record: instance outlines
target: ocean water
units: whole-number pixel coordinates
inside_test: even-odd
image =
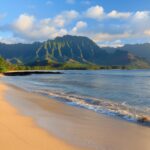
[[[3,78],[6,82],[22,88],[28,91],[38,93],[49,97],[75,107],[81,107],[93,111],[114,117],[120,118],[129,121],[133,122],[137,122],[138,118],[142,116],[150,117],[150,70],[109,70],[87,71],[78,71],[61,71],[65,74],[34,75],[26,76],[5,77]]]

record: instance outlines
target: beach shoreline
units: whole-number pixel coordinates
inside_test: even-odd
[[[7,92],[4,93],[3,98],[13,107],[18,110],[19,113],[31,118],[37,126],[41,128],[45,132],[55,138],[56,137],[65,143],[69,143],[68,146],[73,145],[70,149],[79,149],[75,147],[81,147],[81,149],[102,150],[108,149],[115,150],[120,150],[120,149],[124,150],[128,149],[129,150],[150,150],[150,145],[149,141],[150,137],[150,128],[141,126],[123,121],[122,120],[118,120],[98,114],[94,112],[80,108],[69,106],[61,102],[56,101],[34,93],[27,92],[13,86],[1,85],[7,87]],[[45,144],[45,149],[47,147]]]
[[[1,149],[6,150],[21,150],[19,149],[26,150],[47,150],[51,149],[66,150],[77,150],[79,149],[75,147],[65,143],[65,142],[49,134],[45,131],[37,126],[30,117],[22,115],[18,110],[8,103],[4,95],[6,94],[8,89],[8,85],[1,84],[0,87],[1,92],[0,95],[0,141]]]

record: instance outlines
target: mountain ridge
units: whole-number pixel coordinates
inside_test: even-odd
[[[9,61],[15,63],[15,62],[20,64],[29,65],[47,65],[61,63],[67,63],[71,60],[73,60],[73,62],[77,62],[83,64],[90,64],[108,66],[119,66],[123,65],[126,66],[135,64],[133,65],[140,64],[141,63],[144,67],[148,67],[149,65],[145,60],[132,54],[132,53],[124,50],[124,51],[117,49],[114,53],[110,53],[106,50],[104,48],[100,48],[97,44],[87,37],[80,36],[76,36],[66,35],[62,37],[56,37],[55,39],[49,40],[42,42],[36,42],[29,44],[21,44],[23,43],[15,44],[8,44],[0,43],[0,55]]]
[[[125,44],[124,46],[116,48],[110,47],[106,47],[104,48],[107,52],[112,53],[117,50],[120,49],[118,50],[126,51],[130,52],[137,56],[145,59],[150,63],[150,43],[145,43],[141,44]]]

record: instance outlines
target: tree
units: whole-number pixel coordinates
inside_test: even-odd
[[[4,72],[8,70],[7,69],[9,68],[9,63],[6,61],[0,56],[0,72]]]

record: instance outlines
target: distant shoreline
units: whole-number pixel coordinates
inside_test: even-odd
[[[35,74],[61,74],[65,73],[63,71],[65,70],[58,69],[54,70],[56,69],[52,70],[15,70],[3,72],[0,73],[0,77],[5,76],[25,76]],[[148,69],[142,68],[144,69],[92,69],[95,70],[150,70]],[[64,69],[67,70],[80,70],[84,71],[89,70],[93,70],[91,69]]]
[[[1,74],[1,75],[8,76],[24,76],[34,74],[64,74],[62,72],[58,71],[53,71],[39,70],[23,70],[21,71],[10,71],[2,73]]]

